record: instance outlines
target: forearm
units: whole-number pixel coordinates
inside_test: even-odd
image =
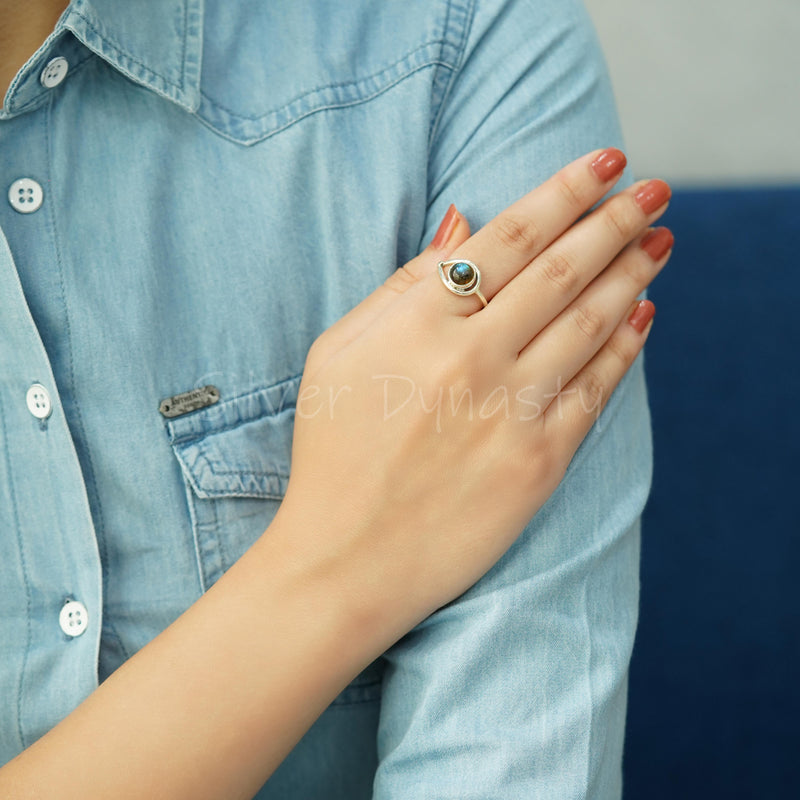
[[[344,580],[352,586],[352,566],[346,575],[332,559],[314,562],[297,554],[294,544],[300,533],[281,515],[244,557],[202,598],[149,645],[132,658],[59,725],[0,771],[0,794],[5,798],[155,798],[250,798],[339,691],[387,645],[361,615],[352,614]]]

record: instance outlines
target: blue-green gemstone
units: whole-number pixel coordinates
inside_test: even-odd
[[[454,283],[461,286],[466,285],[473,281],[475,277],[475,271],[471,265],[463,262],[459,262],[451,267],[450,276]]]

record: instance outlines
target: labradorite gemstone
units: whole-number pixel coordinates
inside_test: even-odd
[[[475,278],[475,272],[473,268],[470,264],[459,262],[451,267],[450,276],[454,283],[461,286],[469,284]]]

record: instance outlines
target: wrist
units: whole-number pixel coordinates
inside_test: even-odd
[[[277,557],[289,594],[296,594],[300,603],[309,603],[308,614],[317,616],[311,624],[325,630],[339,670],[347,679],[341,688],[422,619],[427,613],[417,609],[408,596],[409,583],[399,575],[400,565],[394,570],[380,547],[381,536],[366,530],[370,523],[361,515],[358,524],[339,515],[316,522],[310,510],[296,510],[285,501],[274,520],[259,542],[265,562],[265,574],[269,574],[271,562]]]

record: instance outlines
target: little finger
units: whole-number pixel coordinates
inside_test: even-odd
[[[575,376],[604,344],[617,326],[632,302],[652,281],[667,262],[671,254],[674,237],[667,228],[660,228],[649,233],[626,248],[602,274],[595,279],[570,306],[543,330],[519,355],[519,363],[529,375],[560,375],[561,385]]]
[[[560,463],[567,464],[607,404],[613,392],[642,349],[652,327],[655,305],[649,300],[642,300],[634,303],[609,339],[597,353],[551,401],[543,411],[543,418],[545,435],[560,456]]]

